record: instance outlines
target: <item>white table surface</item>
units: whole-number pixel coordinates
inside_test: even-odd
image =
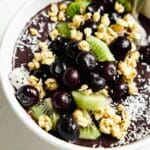
[[[37,137],[21,122],[8,105],[6,101],[1,92],[1,86],[0,88],[0,150],[51,150],[55,148],[53,148],[45,142],[41,140],[41,139]],[[24,1],[28,1],[26,0],[0,0],[0,40],[1,40],[3,33],[10,19],[14,14],[18,8],[22,5]]]

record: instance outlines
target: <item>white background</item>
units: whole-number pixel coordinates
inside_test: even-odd
[[[27,128],[24,125],[17,117],[13,112],[9,106],[8,107],[7,103],[3,97],[2,93],[1,92],[1,86],[0,88],[0,150],[50,150],[52,149],[51,146],[46,143],[37,137]],[[0,40],[1,40],[3,33],[10,19],[14,14],[18,8],[22,5],[24,1],[29,1],[27,0],[0,0]],[[11,32],[10,35],[11,37]]]
[[[1,92],[1,86],[0,88],[0,150],[52,150],[51,146],[46,143],[34,135],[30,130],[25,127],[23,123],[19,121],[19,120],[16,116],[11,110],[11,109],[7,104],[7,103]],[[9,21],[12,17],[16,11],[23,3],[24,2],[29,0],[0,0],[0,40],[1,40],[4,30],[6,27]],[[150,12],[147,12],[148,15],[150,15]],[[146,6],[149,7],[149,5]],[[149,1],[150,1],[150,0],[146,0]],[[146,9],[149,10],[150,10],[150,9]],[[11,37],[11,32],[10,35]]]

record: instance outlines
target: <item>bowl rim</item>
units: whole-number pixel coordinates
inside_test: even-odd
[[[34,121],[26,112],[16,99],[14,96],[13,90],[10,84],[10,82],[8,78],[8,74],[4,72],[5,67],[3,64],[4,58],[6,58],[5,49],[7,49],[7,45],[8,39],[7,39],[10,34],[11,28],[17,20],[21,15],[23,12],[27,12],[24,10],[27,10],[29,6],[34,4],[36,0],[31,0],[27,2],[24,2],[22,6],[15,12],[17,12],[8,24],[3,35],[3,37],[0,44],[0,82],[2,89],[3,94],[4,92],[4,96],[8,103],[10,107],[15,113],[16,115],[23,123],[29,129],[36,135],[40,138],[42,139],[53,146],[58,147],[56,148],[62,149],[71,150],[79,149],[77,150],[99,149],[122,150],[126,150],[130,148],[132,150],[136,149],[136,150],[149,145],[148,142],[150,142],[150,138],[146,137],[145,138],[130,144],[119,147],[113,148],[104,148],[100,147],[96,148],[90,148],[73,144],[69,143],[58,138],[52,135],[47,133],[37,125]],[[56,2],[56,0],[52,0],[51,1],[47,0],[47,3],[42,2],[45,4]],[[30,15],[30,19],[31,18],[37,13]],[[8,91],[8,88],[10,88],[10,91]],[[40,11],[39,9],[37,12]],[[61,1],[59,0],[57,0],[57,1]],[[15,45],[15,43],[12,44]],[[4,60],[6,61],[8,59]],[[8,86],[8,87],[6,86],[7,84]],[[12,99],[13,97],[14,101]]]

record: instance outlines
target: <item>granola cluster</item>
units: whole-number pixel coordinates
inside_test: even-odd
[[[127,112],[121,104],[119,105],[118,106],[118,110],[117,114],[115,111],[116,110],[111,107],[110,106],[106,108],[105,109],[100,111],[100,113],[99,118],[98,117],[99,112],[96,112],[96,119],[98,119],[100,119],[99,126],[99,128],[102,133],[109,134],[118,139],[120,139],[124,138],[124,137],[127,133],[128,128],[130,124],[130,116],[128,112],[128,110]]]

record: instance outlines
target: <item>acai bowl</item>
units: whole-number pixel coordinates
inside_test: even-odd
[[[143,27],[128,12],[130,8],[120,2],[109,1],[106,6],[105,2],[90,1],[79,2],[66,1],[57,5],[53,4],[47,7],[38,13],[36,13],[50,3],[48,2],[35,4],[34,2],[26,5],[24,9],[28,7],[32,8],[33,14],[21,11],[16,17],[24,13],[25,14],[16,25],[15,18],[11,25],[5,33],[10,35],[5,42],[5,36],[1,47],[9,50],[2,51],[1,58],[3,62],[1,67],[2,80],[2,84],[9,85],[4,88],[9,101],[23,121],[34,131],[49,142],[54,144],[61,149],[69,148],[74,149],[84,146],[90,147],[116,147],[128,144],[134,142],[131,146],[138,145],[138,143],[146,141],[146,139],[136,142],[135,141],[144,137],[149,134],[149,123],[148,125],[149,115],[148,107],[149,101],[149,48],[147,34]],[[148,26],[150,21],[141,16],[142,21]],[[75,146],[71,144],[77,144],[82,146]],[[3,47],[7,42],[7,48]],[[64,140],[68,141],[64,146]],[[39,126],[47,131],[41,130]],[[29,19],[36,14],[31,20]]]

